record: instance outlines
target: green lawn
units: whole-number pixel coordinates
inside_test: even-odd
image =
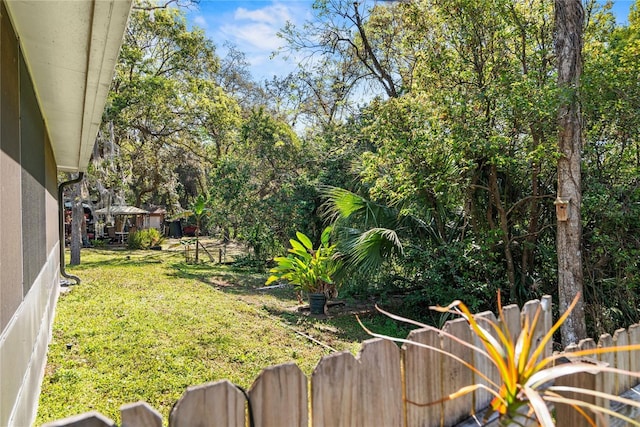
[[[92,410],[98,411],[119,423],[119,409],[123,404],[144,400],[160,411],[166,422],[170,408],[188,386],[221,379],[227,379],[248,389],[260,371],[267,366],[293,361],[309,375],[321,357],[332,351],[300,335],[306,334],[337,350],[359,351],[361,340],[369,338],[356,322],[353,314],[330,316],[326,319],[315,319],[298,312],[296,294],[290,289],[260,290],[267,275],[253,274],[214,264],[188,265],[180,251],[120,251],[92,249],[82,251],[82,264],[67,271],[82,278],[82,284],[61,295],[57,308],[37,419],[38,424]],[[389,320],[368,314],[366,322],[374,327],[390,329]]]

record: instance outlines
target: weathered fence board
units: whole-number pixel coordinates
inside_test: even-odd
[[[628,328],[629,344],[632,345],[640,345],[640,324],[634,324]],[[629,358],[630,362],[629,369],[634,372],[640,372],[640,350],[634,350],[629,352]],[[640,384],[640,378],[631,378],[631,385],[635,387],[636,385]]]
[[[472,370],[459,361],[449,357],[443,357],[442,362],[442,371],[443,379],[442,390],[444,397],[457,391],[463,386],[473,384],[474,376]],[[469,394],[444,403],[444,425],[452,425],[462,421],[470,414],[473,413],[473,395]],[[473,364],[474,359],[473,352],[466,346],[461,343],[443,335],[442,340],[442,349],[448,353],[455,355],[469,364]],[[461,318],[452,321],[448,321],[443,328],[443,331],[455,336],[461,341],[468,343],[473,342],[471,330],[466,320]]]
[[[504,320],[504,324],[508,331],[511,336],[512,340],[515,342],[520,333],[521,329],[521,315],[520,308],[515,304],[511,304],[503,307],[502,312],[502,316]]]
[[[523,325],[526,321],[530,328],[534,321],[535,323],[535,329],[533,333],[532,342],[536,348],[541,342],[546,333],[545,326],[545,313],[539,300],[534,300],[526,302],[522,309],[522,319]],[[545,357],[550,354],[545,350],[538,358],[537,362],[541,361]]]
[[[629,352],[627,351],[615,352],[615,365],[618,369],[622,369],[628,371],[630,367]],[[631,384],[631,380],[629,376],[621,374],[618,374],[616,380],[616,394],[620,394],[630,388]],[[629,337],[627,331],[624,329],[619,329],[615,331],[613,338],[614,346],[628,346],[629,342]]]
[[[401,427],[403,422],[402,379],[401,374],[400,351],[397,345],[390,341],[379,338],[365,341],[358,357],[359,363],[359,395],[356,403],[360,410],[359,422],[354,425],[363,427],[377,425],[392,427]]]
[[[348,350],[329,355],[321,359],[314,371],[311,378],[312,413],[313,425],[322,426],[350,427],[356,425],[359,415],[354,401],[359,400],[358,389],[358,361]]]
[[[481,384],[490,387],[491,381],[494,384],[500,384],[500,377],[498,369],[488,356],[478,352],[473,352],[474,358],[474,363],[475,368],[489,379],[487,381],[478,374],[474,372],[474,383]],[[476,315],[477,323],[495,338],[498,339],[498,335],[492,325],[497,325],[499,324],[495,316],[492,312],[484,312]],[[475,392],[475,397],[474,408],[475,412],[480,412],[489,405],[494,395],[485,390],[480,389]],[[475,345],[484,351],[485,347],[479,337],[475,335]]]
[[[308,427],[308,397],[307,378],[297,365],[293,363],[288,363],[267,368],[261,372],[249,391],[250,398],[256,427],[280,427],[284,426],[299,427]]]
[[[545,334],[552,329],[554,323],[553,319],[552,302],[552,296],[546,295],[541,298],[541,306],[543,310],[543,329]],[[544,357],[550,357],[553,353],[553,339],[550,339],[545,346],[545,350]]]
[[[605,379],[605,373],[600,373],[595,375],[595,381],[592,389],[602,392],[604,391],[606,386]],[[592,350],[598,348],[595,340],[589,338],[580,341],[579,346],[579,350]],[[596,406],[601,407],[608,407],[609,401],[601,397],[595,397],[592,401]],[[608,426],[609,422],[609,419],[608,415],[603,415],[597,420],[597,425],[601,427]],[[594,356],[592,359],[598,360],[598,358]]]
[[[575,374],[559,378],[555,381],[555,385],[562,386],[568,386],[601,391],[602,383],[603,373],[585,372]],[[575,427],[588,427],[592,425],[587,419],[573,408],[571,406],[557,403],[555,406],[556,410],[556,417],[562,421],[564,425]],[[572,392],[562,392],[561,394],[566,397],[572,399],[581,400],[588,403],[597,405],[602,407],[605,403],[603,399]],[[569,353],[580,350],[594,349],[596,346],[595,341],[591,339],[586,339],[577,344],[572,344],[565,349],[565,353]],[[608,417],[603,417],[599,420],[598,425],[604,426],[608,426]],[[603,362],[598,362],[594,360],[597,364]],[[591,413],[587,409],[586,413]]]
[[[416,345],[404,344],[403,348],[405,368],[405,387],[407,427],[423,427],[440,426],[443,420],[443,403],[431,404],[442,398],[442,355],[437,351]],[[441,337],[438,331],[427,329],[412,330],[407,339],[415,342],[436,348],[441,348]]]
[[[95,411],[91,411],[84,414],[74,416],[57,421],[45,424],[43,427],[117,427],[114,421]]]
[[[138,402],[131,404],[124,405],[120,408],[121,414],[121,423],[122,427],[162,427],[162,418],[158,411],[154,409],[145,402]]]
[[[252,413],[255,427],[308,427],[310,418],[312,427],[424,427],[451,426],[466,419],[464,426],[477,424],[477,420],[469,420],[469,416],[483,411],[493,396],[481,389],[452,401],[446,401],[447,396],[463,387],[474,384],[500,384],[498,370],[488,358],[463,343],[472,344],[480,348],[485,347],[463,318],[446,322],[442,331],[431,329],[413,330],[407,338],[417,344],[404,343],[401,349],[390,340],[376,339],[365,341],[357,358],[347,351],[329,355],[322,358],[309,379],[293,362],[263,369],[247,394],[226,380],[188,388],[169,414],[169,427],[246,427],[249,423],[248,414]],[[526,304],[521,311],[516,305],[504,306],[500,321],[493,313],[487,312],[476,315],[478,323],[496,337],[491,322],[502,324],[515,341],[525,319],[532,320],[540,308],[534,339],[539,342],[552,325],[550,296]],[[637,379],[610,373],[581,373],[557,380],[556,384],[584,387],[607,393],[624,393],[636,398],[638,392],[628,391],[629,387],[638,383]],[[121,406],[122,427],[162,427],[161,415],[144,402]],[[113,421],[94,411],[47,424],[46,427],[115,427]],[[597,358],[600,363],[637,372],[640,368],[640,350],[599,354]],[[618,330],[613,337],[607,334],[600,336],[597,347],[605,348],[617,345],[640,344],[640,325],[633,325],[627,330]],[[556,424],[575,427],[585,425],[584,419],[571,408],[557,405]],[[604,399],[579,395],[579,399],[590,401],[600,407],[610,406],[618,411],[640,420],[640,411],[635,407],[613,404]],[[596,349],[595,341],[587,339],[566,349]],[[600,427],[622,425],[613,417],[596,419]],[[443,352],[450,353],[478,369],[487,379]],[[551,355],[551,342],[545,345],[544,356]],[[458,339],[447,336],[442,332],[447,332]],[[496,425],[495,419],[487,425]]]
[[[170,414],[170,426],[175,427],[244,427],[245,421],[245,399],[242,393],[229,381],[224,380],[188,388],[172,410]]]
[[[616,387],[616,375],[612,373],[603,373],[602,376],[603,392],[611,394],[611,393],[615,393]],[[598,360],[608,364],[608,366],[615,367],[615,353],[603,353],[598,355]],[[600,336],[598,343],[598,348],[607,348],[613,346],[613,338],[608,334],[604,334]]]

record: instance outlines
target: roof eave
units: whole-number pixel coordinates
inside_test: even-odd
[[[131,8],[132,0],[101,0],[79,1],[51,0],[44,2],[35,0],[7,0],[6,5],[19,38],[23,56],[32,78],[35,91],[44,119],[59,170],[73,172],[86,170],[102,118],[103,111]]]

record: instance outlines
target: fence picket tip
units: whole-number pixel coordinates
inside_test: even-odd
[[[202,426],[210,426],[214,425],[239,427],[245,425],[245,397],[241,391],[227,379],[187,387],[180,399],[174,405],[169,414],[169,425],[173,427]]]
[[[107,417],[96,411],[92,411],[82,414],[73,416],[59,420],[44,424],[42,427],[117,427],[114,421]]]
[[[137,402],[123,405],[120,409],[121,415],[121,427],[162,427],[162,418],[161,414],[147,403],[143,401],[139,401]]]

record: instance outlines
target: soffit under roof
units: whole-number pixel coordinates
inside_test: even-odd
[[[24,58],[33,80],[35,90],[49,134],[58,168],[63,171],[86,171],[100,124],[105,103],[131,7],[131,0],[7,0],[6,5],[19,39]]]

